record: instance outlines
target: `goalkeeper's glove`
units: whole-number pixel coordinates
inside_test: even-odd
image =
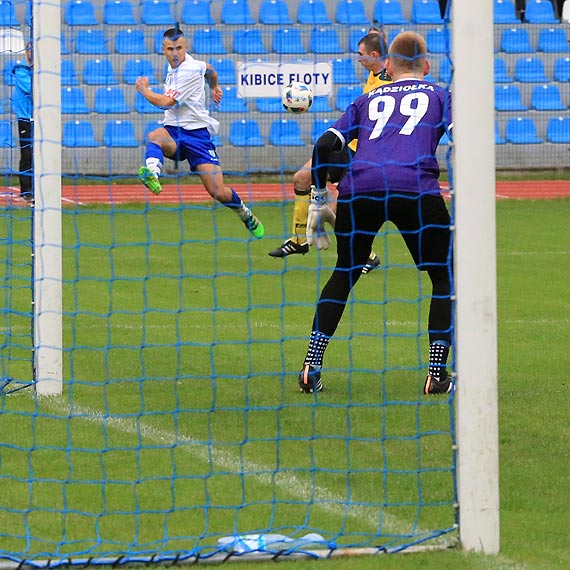
[[[334,228],[336,217],[329,205],[329,192],[327,188],[318,190],[315,186],[311,186],[310,201],[307,223],[307,241],[310,246],[314,245],[318,250],[329,249],[330,241],[323,223],[327,222]]]

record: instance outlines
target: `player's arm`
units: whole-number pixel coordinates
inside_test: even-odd
[[[221,101],[223,93],[221,89],[218,84],[218,75],[214,67],[210,64],[206,64],[206,69],[204,77],[206,82],[211,90],[211,95],[214,102],[218,103]]]
[[[153,92],[150,88],[149,82],[147,77],[138,77],[135,84],[136,90],[140,93],[152,104],[161,109],[168,109],[176,105],[175,93],[165,93],[165,94]]]
[[[344,137],[336,130],[327,130],[317,141],[313,148],[312,165],[312,170],[311,174],[313,186],[320,189],[326,188],[326,184],[328,173],[328,169],[331,163],[331,155],[335,152],[343,149],[345,142]]]
[[[343,148],[345,143],[344,138],[336,129],[329,129],[319,138],[313,148],[311,177],[312,175],[312,182],[307,223],[307,241],[309,245],[313,245],[318,249],[328,249],[330,241],[324,226],[325,222],[334,227],[336,219],[335,215],[329,206],[330,198],[326,182],[332,153]]]

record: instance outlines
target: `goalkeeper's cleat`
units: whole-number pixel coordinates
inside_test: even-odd
[[[439,379],[434,376],[430,375],[427,376],[424,386],[424,394],[428,395],[432,394],[444,394],[452,392],[454,388],[454,384],[450,376],[444,368],[440,379]]]
[[[157,176],[146,166],[142,166],[139,170],[139,178],[144,185],[153,193],[157,195],[161,193],[162,187],[159,181]]]
[[[301,243],[303,244],[298,243],[291,238],[275,249],[270,252],[269,251],[269,255],[276,258],[283,258],[293,254],[300,254],[305,255],[309,250],[309,246],[307,242]]]
[[[251,212],[249,212],[249,215],[242,221],[246,227],[251,233],[255,238],[259,239],[263,238],[264,234],[264,227],[260,220]]]
[[[298,383],[299,381],[300,392],[309,394],[322,391],[324,387],[321,380],[321,375],[320,368],[316,366],[305,364],[299,374]]]
[[[362,274],[364,275],[372,271],[377,267],[380,265],[380,260],[376,253],[372,252],[371,252],[369,257],[366,263],[363,267],[361,271]]]

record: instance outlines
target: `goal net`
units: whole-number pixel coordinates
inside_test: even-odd
[[[294,200],[292,176],[311,156],[313,142],[363,88],[367,76],[356,58],[358,42],[379,17],[371,2],[349,3],[259,2],[162,2],[15,0],[0,5],[9,8],[1,56],[4,74],[1,123],[10,137],[0,150],[4,190],[0,207],[2,316],[0,477],[5,490],[0,501],[0,558],[9,566],[132,562],[219,561],[238,556],[332,556],[339,553],[381,553],[417,548],[443,548],[458,544],[458,495],[454,393],[433,397],[423,396],[429,346],[427,320],[432,285],[416,268],[395,226],[385,225],[373,245],[382,263],[359,280],[328,350],[322,371],[327,390],[317,394],[300,394],[298,382],[318,295],[336,263],[334,236],[331,249],[277,259],[267,254],[290,237]],[[233,211],[210,198],[185,161],[165,161],[160,195],[154,195],[138,181],[150,132],[158,127],[164,112],[137,95],[136,77],[148,76],[152,90],[162,94],[165,68],[161,34],[177,22],[188,38],[189,54],[216,67],[225,94],[221,103],[206,103],[221,126],[216,142],[226,180],[266,226],[264,240],[253,238]],[[16,125],[14,65],[26,65],[25,43],[33,41],[34,203],[21,196],[21,143]],[[269,84],[240,97],[238,77],[286,65],[316,83],[313,110],[296,116],[287,113]],[[449,17],[438,23],[415,23],[411,2],[403,2],[402,22],[382,26],[389,39],[405,28],[442,40],[442,52],[431,52],[433,80],[445,85],[442,73],[451,60]],[[451,141],[443,140],[437,153],[446,180],[451,180]],[[447,369],[455,370],[453,351]]]

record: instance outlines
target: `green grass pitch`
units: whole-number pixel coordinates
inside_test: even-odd
[[[364,543],[381,523],[384,536],[453,525],[449,415],[444,399],[424,399],[420,394],[425,371],[427,282],[419,278],[394,228],[375,243],[375,250],[390,267],[361,279],[326,355],[323,379],[327,389],[317,405],[296,391],[296,376],[303,359],[316,298],[334,263],[334,251],[276,260],[266,255],[288,232],[290,209],[269,203],[255,209],[266,225],[266,240],[250,240],[237,219],[226,210],[194,205],[180,209],[137,206],[64,210],[64,366],[67,383],[63,397],[35,402],[27,390],[2,398],[0,471],[5,491],[0,502],[0,552],[40,553],[50,551],[64,534],[70,552],[111,551],[122,543],[142,543],[147,551],[191,549],[199,543],[184,537],[209,533],[213,536],[268,527],[287,534],[297,525],[315,531],[327,529],[337,542]],[[568,289],[570,201],[498,201],[498,263],[502,553],[498,559],[454,551],[381,558],[383,568],[557,569],[570,566],[567,468],[570,305]],[[24,340],[9,373],[25,381],[30,375]],[[329,568],[364,568],[381,563],[376,558],[327,562]],[[23,285],[10,301],[22,309],[30,297]],[[10,223],[10,232],[25,242],[27,222]],[[25,339],[27,322],[21,317],[13,327]],[[18,282],[23,282],[27,266],[21,264]],[[26,543],[27,532],[43,539]],[[102,537],[103,544],[93,546],[95,535]],[[315,562],[294,562],[303,569]],[[25,244],[14,248],[23,257]],[[421,488],[422,510],[416,508]],[[348,488],[352,506],[345,506]]]

